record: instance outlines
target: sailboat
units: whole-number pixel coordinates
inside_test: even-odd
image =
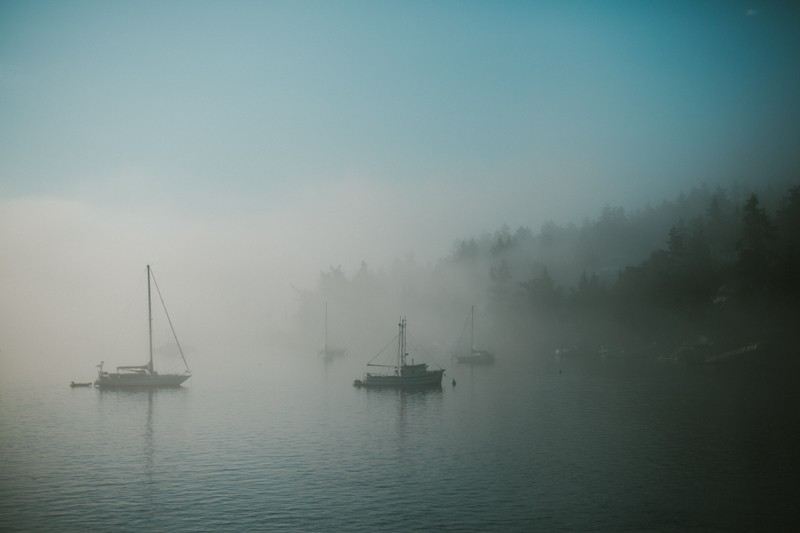
[[[471,311],[471,327],[470,348],[468,353],[455,354],[454,357],[458,363],[467,364],[494,364],[495,360],[495,356],[492,352],[485,350],[479,350],[475,349],[474,338],[474,315],[475,307],[473,304]]]
[[[154,369],[153,358],[152,311],[151,300],[151,277],[155,281],[149,265],[147,265],[148,322],[149,342],[149,361],[146,365],[130,366],[116,366],[116,372],[108,372],[103,370],[104,364],[103,360],[98,366],[98,377],[94,383],[97,388],[118,388],[131,387],[135,388],[172,387],[179,386],[191,377],[189,369],[165,306],[164,309],[171,329],[186,369],[183,374],[160,374]],[[157,284],[155,282],[156,289],[161,297]]]
[[[366,373],[363,379],[356,379],[353,385],[359,387],[382,387],[405,388],[440,387],[442,379],[445,369],[429,370],[427,363],[414,363],[413,358],[411,364],[407,364],[406,319],[402,317],[399,324],[397,361],[395,365],[387,365],[375,364],[370,361],[366,366],[371,367],[385,367],[387,371],[380,373]]]
[[[336,348],[329,346],[328,339],[328,307],[326,301],[325,306],[325,316],[324,339],[324,347],[320,350],[320,354],[323,358],[325,362],[329,362],[335,357],[343,357],[346,353],[347,350],[343,348]]]

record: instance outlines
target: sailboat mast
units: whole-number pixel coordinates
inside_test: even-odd
[[[327,358],[328,352],[328,305],[326,300],[325,305],[325,330],[324,328],[325,335],[324,356],[326,356]]]
[[[474,305],[472,305],[471,312],[471,349],[470,353],[472,353],[474,350]]]
[[[151,374],[153,373],[153,350],[152,327],[151,293],[150,272],[150,265],[147,265],[147,276],[148,298],[148,320],[149,342],[149,362],[148,366]]]

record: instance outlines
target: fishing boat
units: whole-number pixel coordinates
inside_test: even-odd
[[[74,381],[70,382],[70,388],[83,387],[90,387],[94,384],[91,382],[75,382]]]
[[[475,349],[474,338],[474,316],[475,306],[473,305],[471,309],[470,343],[470,346],[466,353],[457,353],[453,355],[457,362],[461,364],[481,364],[483,365],[494,364],[495,360],[495,356],[492,352],[485,350],[479,350]]]
[[[324,337],[324,346],[320,351],[320,355],[326,363],[337,357],[343,357],[347,351],[345,348],[333,347],[330,346],[328,340],[328,306],[326,301],[325,306],[325,314]]]
[[[423,388],[428,387],[440,387],[445,369],[429,370],[427,363],[415,363],[411,359],[411,365],[407,363],[408,352],[407,354],[406,330],[407,326],[405,316],[399,322],[397,361],[394,365],[377,364],[372,362],[379,356],[381,351],[366,365],[370,367],[384,367],[384,372],[367,372],[362,379],[354,380],[354,386],[359,387]]]
[[[108,372],[103,370],[104,364],[103,360],[98,366],[98,376],[94,384],[100,388],[144,388],[167,387],[177,387],[190,378],[191,374],[176,335],[156,282],[149,265],[147,265],[148,324],[149,342],[149,361],[146,365],[123,366],[116,367],[116,372]],[[175,341],[187,370],[182,374],[160,374],[155,370],[153,360],[153,339],[151,293],[151,279],[155,285]]]

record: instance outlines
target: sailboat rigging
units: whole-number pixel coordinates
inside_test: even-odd
[[[116,366],[116,372],[103,371],[104,361],[100,361],[98,375],[94,385],[100,388],[145,387],[174,387],[180,385],[192,376],[176,334],[156,281],[149,264],[147,265],[148,325],[149,347],[149,362],[143,365]],[[153,361],[153,345],[151,279],[156,288],[172,333],[187,371],[182,374],[159,374],[155,369]]]
[[[495,356],[492,352],[485,350],[479,350],[475,349],[474,338],[474,322],[475,306],[472,304],[471,313],[470,342],[470,347],[468,353],[458,353],[453,356],[458,363],[475,364],[493,364],[495,360]]]

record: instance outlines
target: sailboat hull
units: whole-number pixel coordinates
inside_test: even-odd
[[[109,374],[98,378],[95,382],[95,385],[100,388],[150,388],[177,387],[190,378],[191,374],[151,374],[133,375],[109,373]]]
[[[490,365],[495,363],[494,354],[490,352],[477,350],[473,350],[471,354],[459,355],[455,355],[454,357],[458,363],[463,364]]]

